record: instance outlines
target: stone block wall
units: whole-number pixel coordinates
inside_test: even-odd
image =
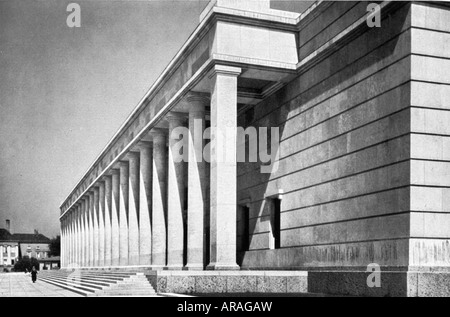
[[[414,268],[439,267],[450,267],[450,126],[450,7],[427,3],[413,3],[411,10],[411,124],[411,199],[409,261],[409,265]]]
[[[340,267],[364,267],[373,262],[386,266],[408,266],[410,221],[410,160],[411,32],[411,6],[405,3],[383,19],[381,28],[368,28],[343,46],[302,73],[277,93],[254,107],[254,122],[245,122],[249,126],[280,126],[279,169],[269,174],[259,174],[259,164],[241,164],[238,169],[239,195],[250,197],[250,228],[251,236],[250,251],[243,254],[242,267],[253,269],[298,269]],[[304,47],[305,57],[311,52],[307,43],[317,43],[315,48],[364,15],[361,4],[336,2],[300,30],[300,53]],[[271,225],[267,197],[281,190],[283,194],[281,206],[281,249],[270,249],[269,242]]]
[[[217,272],[211,271],[193,271],[189,272],[181,271],[155,271],[146,273],[147,278],[158,293],[204,294],[233,293],[306,293],[308,289],[307,285],[308,281],[307,272],[289,271],[274,271],[270,272],[254,271],[242,271],[238,272],[226,271]]]

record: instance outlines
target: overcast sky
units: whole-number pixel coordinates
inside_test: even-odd
[[[142,97],[198,24],[198,17],[208,1],[122,1],[0,0],[0,228],[4,226],[6,219],[10,219],[14,233],[32,233],[34,228],[51,238],[59,233],[59,206]],[[65,11],[70,2],[77,2],[81,8],[81,28],[70,28],[65,24],[69,13]],[[289,9],[298,8],[299,4],[279,1],[272,7]]]

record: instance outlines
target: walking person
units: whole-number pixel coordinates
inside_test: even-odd
[[[31,273],[32,281],[34,283],[36,282],[37,278],[37,271],[35,267],[33,265]]]

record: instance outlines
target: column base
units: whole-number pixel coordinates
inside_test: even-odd
[[[183,270],[194,271],[203,271],[204,269],[204,267],[202,263],[193,263],[191,264],[187,264],[183,269]]]
[[[152,258],[151,260],[151,255],[140,255],[139,263],[140,265],[151,266],[151,264]]]
[[[161,271],[165,269],[167,267],[163,265],[152,265],[150,266],[151,270],[157,271]]]
[[[174,271],[175,270],[179,271],[183,269],[183,265],[179,264],[169,264],[171,265],[167,265],[164,269],[166,270],[170,270]]]
[[[211,262],[206,268],[206,270],[214,270],[231,271],[235,271],[240,270],[240,267],[236,264],[231,264],[217,263]]]
[[[111,266],[116,267],[120,265],[120,263],[119,259],[113,259],[111,262]]]
[[[129,264],[128,258],[124,259],[120,259],[119,267],[120,266],[128,266]]]

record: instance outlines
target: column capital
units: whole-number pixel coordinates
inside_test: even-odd
[[[111,176],[115,175],[119,175],[120,172],[119,167],[120,167],[119,162],[116,162],[113,167],[110,171],[109,174],[110,172]]]
[[[153,147],[153,143],[148,141],[140,141],[136,144],[136,148],[141,151],[141,150],[148,149],[154,148]]]
[[[103,179],[104,177],[103,175],[100,179],[95,182],[94,187],[97,187],[98,188],[103,185],[104,181]]]
[[[124,159],[128,161],[135,159],[139,157],[139,153],[134,151],[131,151],[129,152],[125,155]]]
[[[151,130],[150,133],[153,139],[153,147],[155,147],[155,145],[162,144],[166,144],[167,140],[168,132],[164,129],[159,128],[155,128]]]
[[[209,78],[211,78],[218,74],[233,76],[237,76],[241,74],[242,70],[241,68],[231,66],[219,65],[214,65],[214,68],[213,66],[210,76],[209,74]]]
[[[186,94],[185,99],[186,101],[189,105],[189,112],[196,112],[205,111],[205,107],[207,107],[210,103],[210,94],[206,93],[196,92],[191,91]]]
[[[128,167],[129,163],[128,161],[124,160],[120,160],[118,163],[120,168],[124,167]]]
[[[165,119],[169,122],[169,125],[172,122],[181,122],[186,121],[187,117],[185,113],[179,112],[171,111],[166,115]]]
[[[154,127],[149,133],[149,134],[152,138],[153,139],[158,136],[167,136],[167,133],[168,135],[167,129],[163,128]]]

